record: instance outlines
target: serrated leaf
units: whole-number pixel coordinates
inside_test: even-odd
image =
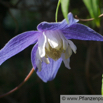
[[[69,5],[69,1],[71,0],[61,0],[61,8],[64,18],[68,21],[66,22],[70,22],[68,20],[67,14],[68,16],[68,11],[69,7],[68,9]]]

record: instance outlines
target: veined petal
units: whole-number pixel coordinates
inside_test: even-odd
[[[65,53],[61,53],[63,54],[61,56],[65,66],[66,67],[69,69],[71,69],[69,64],[70,62],[70,58],[66,59],[65,58]]]
[[[49,58],[50,63],[48,64],[47,64],[44,62],[42,62],[42,69],[39,73],[39,71],[37,71],[37,75],[45,82],[53,80],[55,77],[61,64],[62,60],[61,58],[56,61],[52,60],[54,59]]]
[[[36,62],[37,60],[39,64],[40,56],[38,54],[37,56],[38,44],[36,43],[31,52],[31,61],[34,68],[35,70],[37,66]]]
[[[39,54],[41,58],[45,56],[45,47],[47,40],[45,35],[43,31],[43,34],[39,36],[38,41],[38,46]]]
[[[41,68],[42,62],[46,62],[44,63],[49,64],[50,63],[48,58],[43,57],[43,58],[40,57],[38,49],[38,44],[36,43],[32,50],[31,55],[31,59],[33,67],[36,68],[37,67],[39,72],[40,70],[41,72],[42,66]]]
[[[41,72],[42,67],[41,69],[42,64],[42,60],[39,54],[38,48],[38,44],[36,43],[31,52],[31,61],[34,69],[36,70],[36,66],[39,72],[40,70]]]
[[[71,27],[66,28],[62,31],[66,38],[71,39],[84,40],[88,40],[99,41],[103,41],[103,36],[96,32],[92,29],[84,25],[77,23],[74,24],[70,26]]]
[[[69,21],[70,26],[71,25],[78,22],[79,20],[78,19],[74,19],[73,14],[70,12],[68,15]]]
[[[41,66],[42,62],[36,58],[36,65],[38,69],[39,73],[41,70]]]
[[[69,24],[67,22],[65,18],[63,21],[57,23],[53,22],[49,23],[48,22],[44,22],[40,23],[37,27],[38,30],[41,31],[54,30],[60,30],[65,28],[68,27],[74,23],[78,22],[78,20],[73,18],[73,17],[72,13],[70,13],[68,14]]]
[[[31,58],[32,64],[35,70],[37,66],[37,68],[38,68],[36,72],[39,77],[45,82],[53,80],[55,77],[61,64],[62,60],[61,58],[56,61],[52,60],[54,59],[49,58],[50,63],[48,64],[44,62],[40,62],[39,59],[35,58],[38,57],[36,55],[38,47],[38,44],[36,44],[33,48],[31,54]],[[40,63],[41,70],[39,67],[38,69],[39,65]],[[39,64],[36,64],[37,63]]]
[[[39,54],[39,50],[37,49],[35,58],[35,62],[37,67],[40,72],[41,70],[41,66],[42,60]],[[35,51],[31,51],[34,53],[35,53]],[[35,48],[35,47],[34,46],[34,48]]]
[[[39,34],[40,34],[40,32],[34,31],[27,31],[29,32],[25,32],[18,35],[11,39],[0,51],[0,65],[5,61],[11,57],[15,55],[20,52],[26,48],[30,45],[36,42],[37,39]]]
[[[78,22],[79,20],[74,18],[72,13],[70,12],[68,15],[69,24],[67,23],[67,25],[66,25],[61,29],[63,29],[70,26],[71,25]],[[67,21],[66,20],[65,18],[62,22],[64,25]]]

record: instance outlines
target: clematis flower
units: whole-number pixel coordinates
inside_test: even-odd
[[[38,76],[45,82],[53,80],[55,77],[62,62],[63,61],[66,68],[70,69],[70,64],[69,66],[70,61],[70,57],[72,54],[72,50],[75,54],[77,48],[73,42],[69,39],[85,40],[102,41],[103,41],[103,36],[99,34],[92,29],[84,25],[77,23],[79,21],[76,19],[74,19],[72,13],[70,13],[68,14],[69,24],[67,23],[65,19],[62,21],[57,23],[53,22],[52,23],[44,22],[40,23],[37,27],[37,30],[39,31],[28,31],[20,34],[11,39],[0,51],[0,65],[5,61],[13,56],[17,54],[29,46],[33,44],[35,44],[32,50],[31,55],[31,60],[32,64],[35,69]]]

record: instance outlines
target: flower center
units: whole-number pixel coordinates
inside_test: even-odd
[[[48,56],[49,57],[56,61],[57,60],[60,58],[65,59],[65,60],[69,58],[72,54],[72,49],[75,53],[76,51],[76,47],[73,43],[72,41],[68,40],[67,39],[62,32],[58,30],[53,31],[51,30],[47,30],[49,31],[44,31],[42,35],[40,35],[40,37],[38,39],[38,49],[37,53],[38,52],[36,56],[41,63],[42,61],[48,64],[50,63],[49,60]],[[37,62],[37,64],[39,68],[39,64]]]
[[[54,60],[58,60],[60,58],[63,51],[63,48],[62,47],[59,49],[52,48],[49,44],[49,49],[48,51],[46,47],[45,49],[47,57],[48,56]]]
[[[49,57],[56,61],[57,60],[61,57],[62,53],[65,53],[66,54],[65,58],[66,56],[66,59],[70,57],[72,53],[72,51],[67,39],[65,37],[62,33],[61,31],[47,31],[42,33],[44,34],[46,39],[45,50],[45,57]]]

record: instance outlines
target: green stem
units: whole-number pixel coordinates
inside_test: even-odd
[[[59,6],[61,2],[61,0],[59,0],[57,6],[55,16],[55,20],[57,23],[57,18],[58,14]]]

